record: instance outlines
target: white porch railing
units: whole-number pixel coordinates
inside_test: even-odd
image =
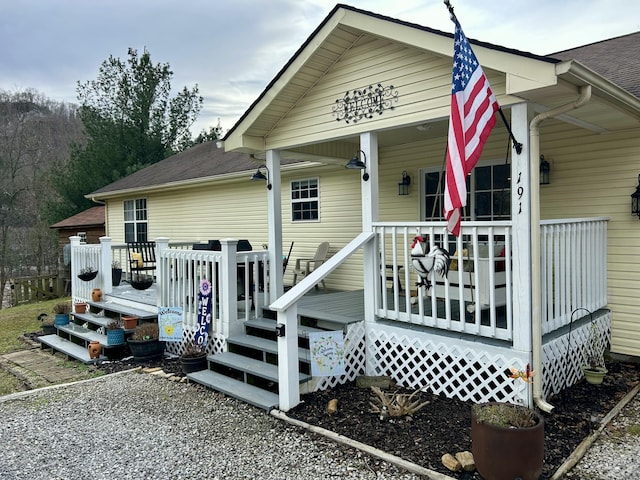
[[[513,249],[511,222],[464,222],[459,238],[448,235],[444,222],[389,223],[379,222],[374,224],[380,255],[382,284],[376,299],[377,315],[382,318],[509,341],[514,339],[514,329],[530,329],[529,318],[515,319],[513,315],[513,279],[512,256],[524,254]],[[543,335],[569,324],[572,312],[580,306],[593,311],[607,306],[607,218],[588,218],[583,219],[549,220],[541,222],[541,308]],[[452,260],[450,270],[445,280],[432,272],[430,279],[433,286],[428,292],[415,292],[415,284],[418,278],[413,269],[410,254],[410,245],[417,234],[423,236],[428,245],[444,246],[450,252]],[[529,292],[533,291],[530,284],[519,286]]]
[[[577,308],[585,308],[592,312],[607,306],[607,228],[608,218],[595,218],[541,221],[541,263],[542,327],[543,334],[560,328],[571,323],[571,313]]]
[[[155,287],[158,291],[156,306],[173,307],[182,307],[184,314],[183,328],[187,331],[196,331],[199,293],[201,279],[208,279],[212,285],[212,321],[210,335],[219,334],[225,337],[242,331],[242,321],[255,317],[268,302],[268,278],[269,264],[267,251],[253,251],[237,252],[237,240],[221,240],[222,251],[191,250],[185,248],[185,243],[170,244],[167,239],[156,239],[156,270]],[[112,245],[110,237],[102,237],[100,246],[96,244],[86,245],[80,244],[79,237],[71,237],[72,293],[74,299],[89,300],[92,288],[101,288],[104,293],[112,293],[111,274],[111,263],[115,257],[125,269],[128,263],[123,255],[123,245]],[[80,281],[77,277],[80,269],[90,265],[98,271],[98,276],[90,282]]]
[[[402,224],[379,222],[373,225],[377,235],[380,258],[384,260],[381,270],[384,281],[377,291],[376,303],[378,316],[387,319],[505,340],[511,340],[513,331],[511,254],[512,248],[510,222],[465,222],[460,237],[456,238],[448,234],[444,222],[418,222]],[[415,287],[418,278],[413,270],[411,254],[411,244],[417,235],[422,236],[429,250],[431,246],[437,245],[448,250],[451,258],[450,269],[445,279],[434,272],[430,274],[431,289],[422,287],[416,292]]]

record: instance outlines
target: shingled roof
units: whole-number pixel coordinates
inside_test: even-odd
[[[629,34],[550,54],[550,56],[563,60],[575,59],[634,95],[640,98],[640,50],[640,31]]]
[[[252,158],[247,154],[243,153],[225,152],[222,148],[218,148],[215,141],[209,141],[195,146],[127,176],[114,182],[91,193],[90,196],[100,197],[100,194],[141,188],[171,184],[197,179],[201,179],[256,169],[260,161]],[[293,163],[282,160],[282,164]]]
[[[105,225],[105,207],[102,205],[98,206],[95,206],[65,219],[50,226],[53,229],[98,227]]]

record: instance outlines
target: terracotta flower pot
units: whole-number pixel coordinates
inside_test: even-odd
[[[96,302],[100,302],[102,300],[103,292],[98,288],[94,288],[92,291],[91,295],[92,297],[92,301]]]
[[[89,356],[92,360],[93,359],[99,358],[101,353],[101,345],[99,341],[95,340],[89,342],[88,349]]]
[[[138,321],[138,317],[136,316],[123,316],[122,318],[124,330],[131,330],[136,328]]]
[[[79,302],[81,303],[77,303],[74,305],[75,313],[83,314],[86,313],[87,307],[87,303],[85,302]]]

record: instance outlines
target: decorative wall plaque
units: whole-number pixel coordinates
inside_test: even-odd
[[[372,119],[376,113],[382,115],[385,110],[393,110],[393,104],[398,101],[398,91],[391,85],[384,87],[378,83],[376,87],[370,85],[364,88],[346,92],[343,98],[337,99],[332,109],[333,113],[337,121],[343,120],[347,123],[356,123],[363,119]]]

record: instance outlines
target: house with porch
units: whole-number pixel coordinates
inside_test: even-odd
[[[468,182],[469,196],[459,238],[448,234],[442,213],[442,186],[451,94],[452,34],[338,4],[220,142],[200,145],[92,193],[90,197],[106,204],[107,232],[100,245],[82,245],[73,240],[72,264],[79,268],[89,260],[102,266],[94,284],[73,280],[73,297],[88,298],[91,286],[100,286],[113,303],[120,294],[132,306],[151,312],[159,306],[182,306],[185,342],[192,339],[197,328],[197,293],[200,280],[210,280],[214,293],[209,345],[210,369],[189,377],[266,408],[290,409],[297,404],[303,391],[330,387],[362,375],[389,375],[402,385],[471,401],[519,399],[552,410],[552,395],[581,379],[588,346],[627,355],[638,355],[640,344],[637,296],[634,287],[640,254],[633,240],[638,218],[630,213],[630,195],[636,188],[638,173],[640,102],[637,82],[628,65],[607,47],[623,41],[638,49],[640,35],[635,34],[547,57],[477,41],[470,41],[521,149],[514,150],[504,125],[497,123]],[[111,287],[108,262],[124,253],[127,241],[155,241],[156,269],[146,302],[126,285]],[[346,374],[333,377],[310,377],[308,369],[308,333],[324,329],[344,332]],[[432,288],[417,288],[409,247],[417,236],[450,252],[452,261],[446,278],[431,274]],[[331,245],[329,258],[293,286],[291,266],[280,268],[292,241],[295,245],[291,257],[311,257],[317,245],[326,241]],[[529,363],[536,372],[533,392],[517,392],[504,373],[510,367],[524,369]],[[238,252],[238,239],[248,239],[253,249]],[[267,181],[248,181],[257,167]],[[212,239],[219,240],[219,249],[202,249]],[[182,344],[170,344],[167,350],[181,353]],[[359,169],[344,169],[350,159]]]

